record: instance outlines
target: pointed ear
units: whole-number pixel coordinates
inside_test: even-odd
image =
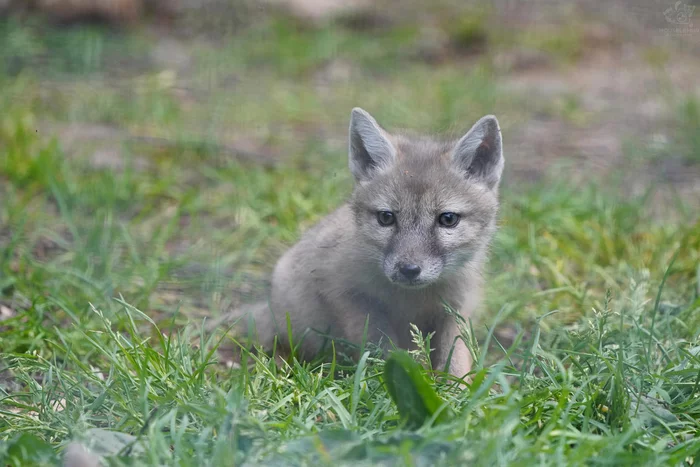
[[[387,167],[393,163],[396,157],[396,150],[388,138],[387,132],[381,128],[374,118],[361,108],[354,108],[351,113],[349,133],[349,167],[357,182],[371,179],[377,171]]]
[[[499,124],[495,116],[489,115],[480,119],[458,142],[453,151],[453,160],[461,170],[465,171],[471,178],[482,181],[491,189],[496,189],[500,181],[504,165],[504,158],[502,152],[502,142]]]

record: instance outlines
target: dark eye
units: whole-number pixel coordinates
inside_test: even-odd
[[[453,227],[457,225],[460,221],[460,217],[458,214],[451,212],[447,212],[440,214],[438,220],[441,225],[445,227]]]
[[[394,224],[395,222],[395,214],[389,211],[379,211],[377,214],[377,218],[380,225],[383,226],[389,226]]]

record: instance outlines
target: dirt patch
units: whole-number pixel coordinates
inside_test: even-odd
[[[264,3],[284,10],[302,19],[318,22],[327,21],[340,16],[351,16],[369,8],[372,3],[367,0],[264,0]]]
[[[137,170],[148,170],[152,168],[152,162],[149,158],[149,154],[155,151],[181,152],[186,151],[205,151],[215,160],[229,161],[234,160],[262,165],[273,165],[281,156],[272,148],[249,136],[232,137],[231,135],[223,135],[211,141],[203,141],[162,137],[137,134],[114,126],[81,122],[68,124],[41,124],[40,134],[55,135],[61,147],[68,157],[84,158],[95,169],[123,170],[127,167]]]
[[[695,77],[700,76],[700,61],[676,51],[676,56],[661,67],[648,64],[640,50],[623,48],[603,51],[567,69],[548,68],[511,74],[502,80],[505,89],[527,97],[536,109],[543,103],[555,103],[553,107],[538,112],[524,121],[513,122],[505,141],[511,173],[517,178],[538,179],[550,169],[566,161],[569,168],[568,174],[575,180],[595,180],[612,173],[624,174],[622,191],[638,193],[657,183],[662,193],[670,183],[672,189],[692,201],[700,174],[700,166],[685,161],[680,157],[664,157],[664,153],[673,151],[671,145],[678,122],[674,111],[678,100],[700,95],[700,87]],[[568,106],[556,106],[557,102],[569,102]]]
[[[126,151],[125,144],[129,140],[129,135],[115,127],[105,125],[80,122],[80,123],[41,125],[40,134],[56,135],[61,148],[68,157],[84,157],[94,167],[98,169],[124,170],[130,163],[135,170],[144,170],[148,168],[148,162],[145,158],[133,155]]]

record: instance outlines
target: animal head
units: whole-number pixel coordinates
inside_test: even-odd
[[[443,141],[389,134],[367,111],[355,107],[351,115],[349,135],[349,166],[356,182],[351,202],[356,227],[361,239],[369,249],[370,257],[378,260],[378,265],[392,283],[405,288],[422,288],[468,269],[482,261],[494,231],[498,207],[498,188],[504,165],[499,124],[495,116],[486,116],[477,121],[466,134],[456,141]]]

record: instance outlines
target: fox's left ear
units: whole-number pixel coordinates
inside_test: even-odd
[[[482,181],[491,189],[496,189],[500,181],[504,166],[504,158],[502,152],[502,142],[499,124],[495,116],[489,115],[480,119],[457,143],[452,154],[453,161],[472,178]]]

